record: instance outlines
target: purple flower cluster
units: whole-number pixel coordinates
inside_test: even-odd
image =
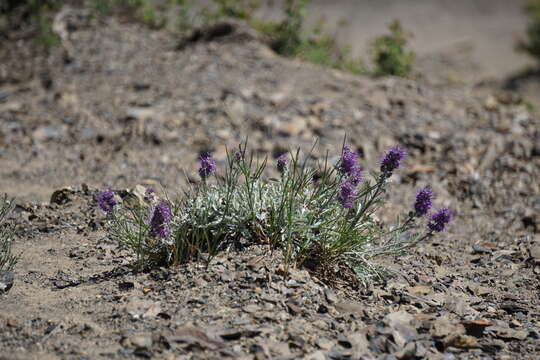
[[[414,205],[414,213],[410,213],[412,217],[420,217],[428,214],[433,204],[433,200],[435,196],[431,188],[429,186],[420,189],[416,195],[416,199]],[[445,227],[452,219],[453,214],[451,210],[447,208],[442,208],[433,214],[429,216],[428,225],[427,223],[428,229],[432,232],[440,232],[444,231]]]
[[[286,153],[284,153],[278,157],[277,163],[277,167],[278,171],[282,174],[284,174],[287,168],[287,165],[288,161]]]
[[[159,238],[164,238],[168,236],[171,232],[171,230],[167,224],[172,218],[171,210],[169,205],[165,200],[161,200],[155,208],[150,222],[151,230],[150,228],[149,236]]]
[[[349,146],[344,146],[339,163],[338,168],[343,176],[348,177],[340,183],[341,189],[338,198],[341,204],[346,208],[352,208],[354,200],[356,196],[356,187],[363,179],[363,168],[358,164],[357,153],[351,150]]]
[[[233,156],[235,161],[235,162],[240,163],[243,158],[242,152],[238,151],[236,151]]]
[[[156,200],[156,196],[155,191],[152,187],[147,187],[145,190],[145,195],[148,200],[152,202]]]
[[[352,151],[348,146],[344,146],[341,157],[340,161],[339,168],[342,174],[350,175],[354,172],[358,165],[357,162],[357,156],[356,152]]]
[[[117,204],[117,202],[114,196],[114,192],[109,188],[99,194],[98,200],[98,204],[101,209],[105,212],[109,213],[110,214],[112,213],[114,208]]]
[[[200,164],[200,167],[198,171],[200,177],[204,180],[207,178],[211,175],[215,173],[216,169],[216,163],[214,159],[208,154],[201,156],[199,160]]]
[[[346,176],[350,177],[350,182],[357,186],[363,179],[363,171],[362,167],[358,164],[357,159],[357,153],[353,151],[347,146],[345,146],[342,153],[339,164],[339,169],[342,174]]]
[[[384,175],[389,176],[391,175],[393,171],[401,166],[401,164],[407,155],[407,152],[402,147],[398,146],[394,146],[387,151],[384,155],[381,161],[381,171]]]
[[[339,201],[343,206],[343,207],[348,209],[352,208],[356,194],[356,185],[351,182],[347,180],[343,180],[340,185],[340,191],[338,195],[338,199]]]
[[[440,209],[431,216],[428,223],[428,227],[431,231],[440,232],[444,231],[446,225],[452,220],[453,212],[449,209],[445,207]]]
[[[431,208],[434,196],[432,189],[430,187],[426,187],[419,190],[417,194],[416,199],[414,206],[415,214],[417,216],[421,216],[426,215]]]
[[[363,181],[363,171],[362,167],[358,166],[354,168],[352,173],[350,175],[350,180],[354,185],[358,185],[359,183]]]

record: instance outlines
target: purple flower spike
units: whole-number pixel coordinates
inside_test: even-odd
[[[99,194],[98,200],[98,204],[101,209],[105,212],[106,212],[110,214],[113,212],[114,206],[117,206],[117,202],[114,197],[114,192],[109,188]]]
[[[352,175],[355,170],[358,166],[357,161],[357,154],[353,151],[347,146],[346,145],[343,149],[342,155],[341,156],[339,168],[342,173],[348,175]]]
[[[452,219],[453,214],[451,210],[445,207],[440,209],[432,215],[431,215],[430,219],[428,223],[428,227],[431,231],[440,232],[444,231],[446,224],[450,222]]]
[[[355,186],[359,184],[359,183],[363,181],[363,168],[359,166],[358,166],[354,168],[351,175],[351,183],[355,185]]]
[[[234,159],[238,164],[242,159],[243,157],[241,152],[240,151],[236,151],[234,154]]]
[[[430,187],[426,187],[419,190],[417,194],[416,199],[414,206],[415,214],[417,216],[422,216],[428,213],[432,206],[432,203],[434,196],[432,189]]]
[[[198,171],[200,177],[204,180],[211,175],[215,173],[216,169],[216,163],[214,159],[209,155],[208,154],[200,157],[199,161],[200,163],[200,167]]]
[[[277,167],[278,171],[283,175],[287,168],[287,161],[288,163],[286,152],[278,157],[277,163]]]
[[[391,175],[394,170],[400,167],[402,162],[407,155],[407,153],[405,149],[399,146],[394,146],[387,151],[384,156],[381,162],[381,171],[388,176]]]
[[[338,197],[339,202],[343,205],[344,208],[350,209],[353,205],[354,199],[356,195],[355,185],[349,181],[345,180],[340,183],[341,188]]]
[[[161,200],[155,208],[153,214],[152,218],[150,222],[151,230],[150,228],[149,236],[159,238],[164,238],[168,236],[171,232],[171,230],[167,224],[172,218],[171,210],[169,205],[165,200]]]
[[[153,201],[157,198],[156,197],[155,190],[151,187],[147,187],[145,190],[145,195],[148,200]]]

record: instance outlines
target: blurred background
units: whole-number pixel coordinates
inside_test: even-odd
[[[197,154],[210,150],[222,162],[225,157],[225,146],[234,146],[249,134],[257,152],[274,158],[294,145],[308,149],[316,137],[326,147],[339,146],[345,133],[352,137],[357,150],[365,154],[365,163],[376,163],[377,153],[395,141],[420,149],[416,161],[437,161],[426,145],[414,142],[432,133],[434,142],[462,130],[473,148],[475,130],[489,128],[501,137],[512,131],[532,138],[526,154],[535,153],[534,133],[524,129],[533,126],[540,103],[540,0],[200,0],[0,0],[0,143],[7,149],[1,156],[4,192],[30,199],[46,199],[54,186],[82,183],[127,187],[142,181],[165,184],[183,184],[185,168],[194,182]],[[438,148],[439,156],[446,156],[448,149]],[[457,142],[448,146],[462,151]]]
[[[392,20],[398,20],[407,35],[408,45],[416,55],[415,75],[430,73],[431,82],[447,85],[453,83],[482,84],[497,82],[499,86],[519,91],[531,97],[533,103],[538,104],[536,81],[530,81],[531,67],[535,65],[535,59],[524,52],[516,51],[517,45],[526,40],[527,25],[536,17],[534,8],[539,2],[524,0],[346,0],[329,1],[321,0],[201,0],[197,1],[183,0],[0,0],[0,7],[3,13],[0,19],[0,28],[5,36],[14,29],[37,27],[38,37],[44,38],[45,43],[55,43],[58,34],[52,29],[53,13],[60,10],[63,5],[89,8],[94,16],[113,13],[132,16],[157,28],[167,28],[173,31],[183,30],[221,20],[235,18],[260,25],[258,30],[270,31],[266,25],[281,23],[286,16],[287,6],[301,8],[297,13],[302,14],[301,25],[303,36],[320,36],[331,39],[340,50],[347,49],[347,55],[369,63],[373,41],[387,30]],[[526,10],[527,3],[533,10]]]
[[[352,46],[354,55],[367,54],[370,40],[385,32],[391,19],[399,19],[404,27],[413,35],[409,43],[425,66],[433,66],[432,71],[450,72],[453,66],[469,75],[463,80],[481,77],[502,77],[510,75],[533,63],[527,55],[514,51],[519,38],[524,36],[527,20],[524,8],[527,0],[410,0],[406,1],[394,0],[345,0],[331,1],[317,0],[312,3],[312,22],[319,17],[325,17],[330,30],[337,33],[339,41]],[[339,23],[346,25],[340,28]],[[471,64],[477,69],[472,69]]]

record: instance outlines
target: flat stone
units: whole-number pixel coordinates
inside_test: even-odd
[[[148,300],[139,299],[134,297],[127,305],[125,309],[127,313],[129,313],[132,317],[136,319],[147,318],[151,318],[157,316],[161,311],[161,307],[159,303]]]
[[[452,321],[446,317],[439,317],[432,323],[431,328],[431,334],[436,337],[445,337],[449,335],[454,335],[465,334],[465,330],[464,326],[458,323]]]
[[[216,334],[222,339],[227,341],[238,340],[243,337],[246,338],[251,338],[260,335],[262,331],[258,329],[254,329],[232,328],[227,328],[229,329],[224,329],[216,331]]]
[[[385,316],[384,321],[387,325],[391,327],[395,327],[398,325],[405,325],[409,324],[413,320],[413,316],[405,311],[398,311],[389,314]]]
[[[244,312],[251,313],[255,313],[259,311],[261,307],[255,304],[248,304],[242,309]]]
[[[530,255],[535,261],[536,262],[540,262],[540,245],[537,245],[530,248]]]
[[[334,292],[330,289],[325,289],[324,292],[325,297],[327,301],[331,304],[333,304],[337,303],[339,299],[338,298]]]
[[[529,331],[525,329],[519,329],[521,330],[514,329],[498,326],[491,326],[486,328],[486,331],[493,334],[498,338],[511,340],[512,339],[519,340],[523,340],[528,337]]]
[[[328,350],[332,348],[335,344],[335,342],[325,337],[318,337],[315,343],[320,349],[324,350]]]
[[[302,312],[302,308],[299,306],[298,306],[296,302],[291,300],[286,302],[287,308],[288,308],[290,313],[293,315],[301,314]]]
[[[148,107],[129,107],[126,112],[126,116],[129,118],[142,120],[151,119],[155,117],[156,115],[156,110],[152,108]]]
[[[483,335],[485,328],[493,325],[493,322],[492,322],[488,320],[465,320],[467,321],[462,321],[461,324],[465,327],[467,335],[472,335],[477,337],[481,337]]]
[[[177,344],[190,346],[195,344],[202,348],[217,349],[223,347],[224,343],[213,338],[208,334],[206,330],[198,327],[190,326],[183,326],[176,329],[175,330],[173,335],[166,337],[167,341],[171,344]]]
[[[348,334],[348,338],[353,347],[354,353],[358,355],[362,355],[368,353],[369,353],[369,342],[366,335],[367,332],[364,330],[362,331],[353,333],[349,335]]]
[[[340,302],[342,301],[335,303],[334,307],[338,312],[343,313],[362,314],[364,310],[364,306],[359,303],[355,302]]]
[[[12,288],[14,281],[14,277],[15,275],[13,271],[3,270],[1,271],[0,272],[0,294],[5,293],[6,293]]]
[[[129,337],[124,341],[124,346],[129,346],[138,348],[147,349],[151,348],[151,347],[153,343],[152,337],[148,334],[137,334]]]
[[[445,338],[444,343],[447,347],[451,346],[459,348],[473,348],[477,346],[477,342],[476,338],[466,335],[456,334],[448,336],[449,337]]]
[[[400,350],[393,355],[399,360],[404,359],[411,359],[415,357],[416,351],[416,345],[414,342],[410,342]]]
[[[416,285],[418,286],[411,287],[409,290],[410,293],[417,296],[424,295],[426,295],[432,292],[433,292],[433,288],[431,286],[423,285]]]
[[[325,356],[324,352],[320,351],[316,351],[307,355],[306,355],[305,359],[308,360],[326,360],[326,356]]]
[[[520,312],[526,314],[529,310],[523,305],[519,304],[515,302],[509,301],[510,302],[506,302],[501,305],[501,309],[505,310],[506,312],[511,314]]]
[[[447,296],[445,300],[444,307],[445,309],[454,313],[460,316],[463,316],[478,313],[473,309],[471,308],[466,298],[462,296]]]

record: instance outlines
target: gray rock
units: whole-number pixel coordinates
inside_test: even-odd
[[[369,342],[366,336],[366,331],[361,331],[348,335],[348,338],[353,347],[353,350],[356,355],[363,355],[369,353]]]
[[[326,358],[323,352],[319,350],[320,351],[316,351],[307,355],[306,355],[305,359],[310,360],[325,360]]]
[[[325,350],[329,350],[334,346],[335,342],[325,337],[318,337],[316,341],[316,344],[320,349]]]
[[[333,304],[337,303],[339,299],[338,298],[334,292],[330,289],[325,289],[324,292],[326,299],[329,302],[327,303]]]
[[[342,301],[338,302],[334,305],[337,311],[344,314],[357,314],[361,315],[363,314],[364,306],[361,304],[356,302],[348,301]]]
[[[464,326],[451,320],[447,317],[438,317],[432,324],[431,327],[431,334],[436,337],[443,337],[451,335],[461,334],[465,334],[465,330]]]
[[[143,349],[150,349],[153,343],[152,337],[148,334],[135,334],[130,336],[123,339],[122,344],[123,346],[128,347],[133,347]]]
[[[67,131],[67,126],[41,126],[34,130],[32,134],[34,139],[38,141],[58,140],[64,137]]]
[[[395,327],[399,325],[408,325],[413,320],[413,316],[405,311],[398,311],[389,314],[384,318],[384,322],[389,326],[391,327]]]
[[[14,281],[14,271],[3,270],[1,271],[0,272],[0,294],[5,293],[6,293],[12,288]]]
[[[54,204],[63,205],[69,202],[72,199],[70,198],[74,193],[74,192],[73,188],[69,187],[63,187],[63,188],[55,190],[51,196],[50,201],[51,204]]]
[[[486,332],[490,333],[494,335],[499,338],[507,340],[523,340],[527,338],[529,334],[529,331],[525,329],[513,329],[505,327],[497,326],[491,326],[486,328]]]
[[[224,340],[229,341],[238,340],[243,337],[247,338],[251,338],[260,335],[262,331],[258,329],[253,328],[253,329],[249,328],[245,329],[239,328],[230,328],[226,329],[222,329],[215,332],[217,336]]]
[[[157,316],[161,311],[161,307],[159,302],[154,302],[150,300],[142,299],[138,298],[134,298],[125,306],[125,311],[129,314],[135,319],[139,319],[150,318]]]
[[[224,343],[214,338],[204,329],[198,327],[190,326],[183,326],[176,329],[172,335],[164,337],[171,347],[177,345],[183,347],[188,347],[197,346],[204,349],[216,349],[224,347]]]
[[[537,245],[530,248],[530,255],[536,263],[540,263],[540,245]]]

